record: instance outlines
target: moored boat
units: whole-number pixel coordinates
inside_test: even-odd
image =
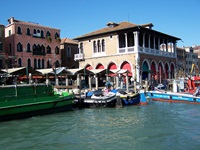
[[[175,92],[161,91],[153,90],[155,91],[147,91],[146,94],[150,99],[154,101],[171,102],[187,103],[194,104],[200,104],[200,97],[198,96],[194,96],[193,94],[184,92],[185,93],[177,92],[179,93]]]
[[[134,93],[136,92],[131,91],[128,93],[123,89],[117,89],[116,91],[116,95],[119,95],[122,101],[122,105],[136,105],[140,104],[140,94],[138,93]]]
[[[74,96],[75,95],[64,92],[62,93],[57,93],[53,91],[53,86],[44,84],[24,84],[22,85],[17,85],[1,86],[0,89],[0,119],[1,121],[10,120],[29,117],[37,115],[41,115],[70,110],[73,108]]]
[[[116,106],[116,94],[112,92],[105,93],[101,90],[94,90],[96,91],[91,91],[86,93],[84,97],[83,95],[80,99],[75,99],[75,103],[79,104],[80,102],[82,107],[101,107],[99,106],[108,107],[112,107]]]

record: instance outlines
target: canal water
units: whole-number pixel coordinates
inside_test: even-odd
[[[43,116],[33,117],[31,118],[0,123],[0,149],[5,150],[82,150],[100,150],[104,149],[113,150],[122,150],[126,149],[143,150],[170,150],[168,149],[177,150],[196,150],[200,148],[200,105],[196,105],[173,103],[151,102],[146,106],[134,106],[119,108],[96,108],[76,109],[72,111]]]

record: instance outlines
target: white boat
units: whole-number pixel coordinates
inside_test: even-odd
[[[80,98],[82,99],[78,101],[79,100],[74,101],[77,103],[80,103],[81,100],[81,106],[86,107],[98,107],[102,106],[107,107],[115,107],[116,105],[116,94],[112,92],[104,93],[104,92],[100,90],[95,90],[97,91],[91,91],[86,93],[84,97]]]

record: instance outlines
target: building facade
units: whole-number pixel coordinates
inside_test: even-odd
[[[75,68],[79,68],[79,63],[76,61],[74,59],[75,54],[77,54],[78,50],[78,41],[72,40],[68,38],[63,38],[61,41],[60,45],[61,57],[62,66],[63,66],[70,69]]]
[[[4,35],[5,31],[5,26],[4,25],[0,25],[0,68],[3,69],[1,68],[6,68],[7,66],[6,67],[6,62],[7,60],[6,61],[7,55],[5,55],[5,33]]]
[[[109,22],[106,27],[90,33],[80,36],[74,39],[79,41],[79,50],[78,54],[75,54],[75,60],[79,62],[80,67],[85,67],[88,69],[98,69],[102,68],[113,69],[125,69],[132,73],[130,73],[129,76],[133,76],[136,81],[139,82],[142,80],[154,78],[160,81],[163,79],[174,78],[177,73],[176,71],[177,63],[176,43],[179,38],[172,36],[156,31],[152,29],[153,25],[152,23],[140,25],[137,25],[129,22],[125,22],[117,23]]]
[[[60,50],[60,48],[59,50],[61,38],[60,40],[60,30],[55,28],[48,27],[40,25],[37,23],[20,21],[15,19],[14,20],[14,17],[8,19],[8,24],[5,28],[5,40],[6,46],[5,44],[6,53],[13,59],[10,59],[9,63],[9,67],[14,67],[27,66],[36,69],[44,68],[57,67],[61,65]]]

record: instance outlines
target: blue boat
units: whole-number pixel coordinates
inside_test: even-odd
[[[164,91],[152,90],[154,91],[149,91],[145,92],[145,95],[149,97],[151,99],[149,100],[157,101],[168,102],[185,103],[196,104],[200,104],[200,97],[194,94],[183,92],[172,92]]]
[[[120,95],[121,101],[122,99],[122,105],[136,105],[140,104],[140,93],[136,93],[132,91],[131,91],[127,93],[125,90],[126,89],[119,89],[111,91],[116,93],[116,95]]]

